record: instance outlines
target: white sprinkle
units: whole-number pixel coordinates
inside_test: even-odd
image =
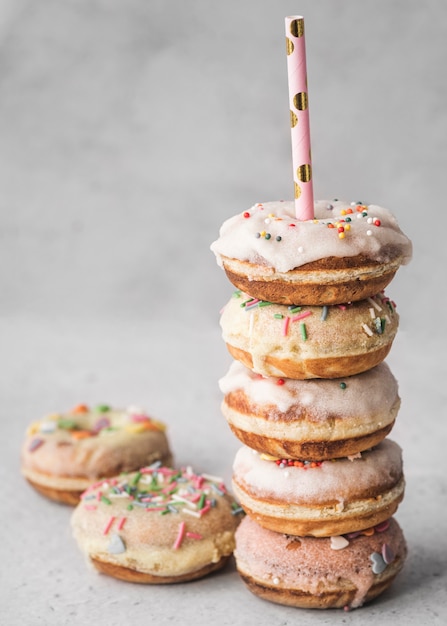
[[[369,297],[367,299],[370,304],[378,311],[382,311],[382,308],[373,298]]]
[[[371,319],[374,319],[375,317],[375,313],[374,308],[371,307],[369,310]]]
[[[267,217],[264,221],[265,224],[270,224],[271,220],[268,218]]]
[[[280,584],[279,583],[279,578],[275,577],[274,579],[273,577],[273,583],[276,585]]]
[[[388,315],[386,313],[385,318],[386,322],[389,324],[391,324],[391,321]]]
[[[298,252],[301,253],[304,251],[304,248],[301,246],[298,247]]]
[[[367,219],[367,223],[370,224],[374,223],[373,222],[373,218],[372,217],[368,217]]]
[[[223,478],[215,476],[210,474],[202,473],[201,475],[204,479],[215,482],[219,483],[223,483]]]
[[[331,536],[331,549],[336,550],[340,550],[348,546],[349,545],[349,541],[345,538],[342,536]]]
[[[366,323],[363,323],[362,326],[363,329],[367,335],[372,336],[373,336],[373,332],[371,330],[367,325]]]
[[[371,230],[367,230],[366,232],[367,236],[371,236],[372,235],[372,231]]]
[[[58,424],[54,421],[51,422],[45,422],[41,423],[39,429],[41,433],[48,434],[53,433],[56,429]]]
[[[185,508],[181,511],[184,513],[186,513],[194,517],[199,518],[201,517],[200,513],[196,511],[194,511],[190,509]]]
[[[285,478],[286,476],[286,478],[290,476],[290,475],[289,471],[284,471],[283,474]]]

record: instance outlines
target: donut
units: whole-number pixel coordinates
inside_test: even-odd
[[[318,609],[337,608],[357,608],[384,592],[403,568],[407,553],[405,538],[397,521],[392,518],[363,532],[326,538],[300,537],[273,532],[260,526],[250,517],[245,517],[237,529],[235,556],[237,570],[249,590],[257,596],[272,602],[293,607]]]
[[[195,473],[192,468],[174,469],[155,463],[140,470],[102,481],[88,488],[82,495],[81,500],[73,512],[71,522],[74,537],[81,551],[99,572],[126,581],[141,583],[172,583],[188,581],[202,577],[225,566],[234,550],[234,533],[244,514],[226,489],[221,479],[207,474]]]
[[[386,438],[376,446],[353,457],[316,462],[310,461],[272,459],[244,446],[237,451],[233,466],[233,493],[244,510],[262,526],[273,531],[296,535],[322,537],[358,531],[380,523],[394,514],[403,498],[405,485],[403,473],[401,448],[394,442]]]
[[[299,380],[284,378],[265,377],[250,370],[238,361],[233,361],[226,375],[219,380],[219,386],[224,395],[221,410],[232,431],[241,442],[259,452],[282,458],[309,460],[326,460],[354,455],[378,444],[391,431],[400,406],[398,384],[385,361],[364,373],[341,379],[321,379]]]
[[[357,374],[372,368],[384,360],[388,354],[397,331],[399,318],[393,302],[382,293],[351,304],[327,306],[288,306],[257,300],[238,290],[233,295],[223,309],[220,319],[223,339],[231,355],[249,368],[262,375],[300,379],[319,378],[339,378]]]
[[[85,405],[79,405],[68,412],[60,414],[51,414],[35,422],[28,428],[21,452],[21,471],[26,480],[40,493],[48,498],[65,504],[76,505],[82,492],[90,485],[100,479],[113,476],[123,471],[131,471],[156,461],[161,461],[167,465],[172,465],[172,457],[164,424],[151,418],[139,407],[130,407],[126,410],[116,410],[104,404],[91,408]]]
[[[283,304],[329,305],[361,300],[380,292],[389,284],[400,266],[409,263],[412,253],[411,242],[401,230],[394,216],[385,208],[360,202],[351,204],[336,200],[315,202],[314,220],[296,221],[294,201],[259,203],[222,223],[218,239],[210,245],[218,263],[225,271],[230,282],[239,289],[258,299]]]

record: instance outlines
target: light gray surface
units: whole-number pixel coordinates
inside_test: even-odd
[[[0,622],[6,626],[149,623],[263,625],[314,624],[445,624],[447,620],[446,455],[445,274],[446,82],[447,5],[442,2],[334,1],[256,2],[108,0],[0,1],[0,219],[2,399],[1,426],[2,529]],[[407,565],[391,591],[374,604],[354,613],[300,611],[263,602],[246,591],[234,569],[189,585],[150,587],[123,583],[95,574],[86,567],[69,533],[70,509],[40,499],[19,476],[19,450],[26,425],[38,417],[79,403],[140,404],[168,424],[176,460],[230,479],[232,459],[238,446],[220,414],[217,381],[231,363],[220,337],[217,313],[232,291],[208,249],[223,220],[257,201],[291,197],[292,184],[283,17],[298,12],[306,18],[315,196],[371,201],[391,208],[416,247],[413,264],[400,270],[388,292],[397,302],[402,324],[388,361],[399,382],[403,405],[392,437],[403,447],[408,491],[397,515],[410,545]]]

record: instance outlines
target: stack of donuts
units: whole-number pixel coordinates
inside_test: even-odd
[[[253,593],[272,602],[304,608],[357,608],[386,590],[403,566],[407,550],[403,532],[393,517],[405,493],[401,448],[388,437],[400,408],[399,386],[386,361],[400,322],[394,301],[384,292],[400,266],[410,262],[413,247],[388,209],[360,202],[348,203],[334,200],[315,202],[315,219],[297,222],[293,202],[259,203],[225,221],[211,249],[236,290],[221,312],[222,339],[234,359],[227,374],[218,382],[223,395],[222,411],[233,433],[242,443],[233,463],[233,492],[247,514],[236,532],[235,560],[239,574]]]

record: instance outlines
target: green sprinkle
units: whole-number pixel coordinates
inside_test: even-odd
[[[74,420],[64,419],[60,419],[62,420],[58,420],[57,424],[59,428],[69,430],[73,430],[77,428],[77,424]]]
[[[273,303],[266,301],[262,301],[261,302],[260,301],[258,305],[260,308],[263,307],[268,306],[273,304]]]
[[[139,481],[142,475],[141,472],[137,472],[132,478],[130,482],[131,482],[131,485],[136,486]]]
[[[238,298],[242,297],[241,296],[241,292],[240,290],[236,290],[233,294],[233,297]]]
[[[340,384],[340,388],[343,389],[343,390],[347,388],[347,384],[345,382],[341,382]]]
[[[112,409],[111,408],[109,405],[103,404],[95,407],[94,410],[96,412],[103,413],[108,412]]]
[[[307,333],[306,326],[304,322],[301,322],[300,325],[301,335],[303,340],[306,341],[307,339]]]
[[[170,513],[171,512],[168,508],[160,512],[161,515],[165,515]]]
[[[301,311],[301,307],[299,306],[291,306],[290,305],[289,310],[292,314]]]
[[[276,313],[275,315],[274,313],[274,318],[279,319],[283,319],[284,316],[282,314],[278,313]]]
[[[265,235],[265,239],[268,240],[271,238],[271,234],[270,233],[266,233]]]
[[[132,509],[133,511],[134,506],[132,504],[128,504],[127,506],[127,510],[131,511]]]
[[[205,497],[206,499],[205,493],[202,493],[197,505],[197,506],[199,510],[203,508],[205,504]]]
[[[102,495],[101,497],[101,501],[108,505],[111,505],[112,504],[111,500],[106,497],[107,496]]]

